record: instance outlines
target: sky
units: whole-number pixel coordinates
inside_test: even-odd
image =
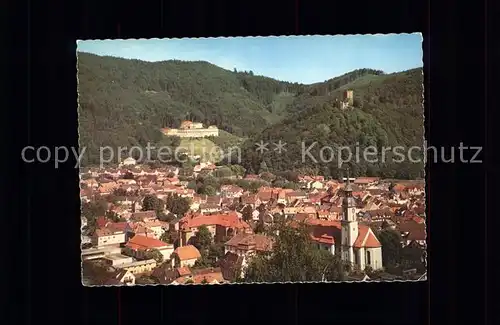
[[[390,73],[402,71],[423,66],[422,59],[422,36],[418,34],[409,34],[330,36],[253,37],[219,38],[104,40],[78,41],[77,51],[153,62],[174,59],[188,61],[207,61],[228,70],[251,71],[256,75],[262,75],[285,81],[307,84],[324,81],[356,69],[367,68],[375,69]]]

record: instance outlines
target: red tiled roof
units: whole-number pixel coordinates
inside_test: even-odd
[[[151,237],[141,236],[142,235],[137,235],[132,238],[129,241],[126,245],[128,247],[135,250],[142,249],[140,250],[145,250],[154,248],[158,248],[168,246],[172,246],[172,245]]]
[[[195,276],[188,276],[180,277],[174,281],[180,284],[183,284],[190,280],[195,284],[200,284],[204,282],[204,279],[207,283],[211,283],[215,281],[219,282],[220,283],[224,281],[224,279],[221,272],[220,271],[218,272],[210,273],[194,275]]]
[[[204,225],[219,225],[224,227],[239,228],[249,228],[250,226],[245,222],[239,219],[238,215],[235,213],[231,213],[227,214],[203,215],[193,217],[193,218],[186,217],[181,220],[182,226],[183,229],[187,229],[197,227]]]
[[[189,267],[179,267],[178,269],[177,267],[177,272],[178,272],[180,277],[188,275],[192,274],[191,273],[191,271]]]
[[[98,227],[101,228],[105,227],[108,222],[110,222],[103,216],[101,216],[97,218],[96,222]]]
[[[272,246],[272,239],[264,235],[256,234],[247,234],[239,234],[230,239],[225,245],[230,246],[237,247],[244,246],[248,247],[249,246],[255,246],[255,250],[260,251],[270,251]]]
[[[333,244],[340,239],[341,231],[341,222],[336,220],[324,220],[313,218],[305,219],[306,224],[311,225],[311,235],[314,240],[323,243]],[[358,236],[354,244],[354,247],[364,247],[368,248],[375,247],[381,247],[380,243],[369,227],[360,223],[358,226],[359,231]]]
[[[201,255],[199,251],[195,246],[191,245],[186,245],[188,246],[182,246],[175,249],[174,253],[176,253],[181,261],[186,260],[197,259],[201,257]]]
[[[364,225],[360,225],[359,228],[359,232],[358,237],[354,243],[354,247],[360,248],[363,247],[370,248],[381,247],[380,243],[373,233],[369,227]]]
[[[377,177],[358,177],[360,178],[356,178],[354,182],[356,184],[367,184],[369,183],[378,181],[380,179]]]

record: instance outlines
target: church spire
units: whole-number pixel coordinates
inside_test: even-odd
[[[350,196],[351,192],[352,192],[352,188],[350,182],[349,167],[346,167],[346,175],[347,181],[344,190],[346,192],[346,196]]]

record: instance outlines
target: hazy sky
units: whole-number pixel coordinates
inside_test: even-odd
[[[207,61],[229,70],[252,70],[254,74],[272,77],[280,80],[307,84],[317,82],[321,82],[359,68],[369,68],[381,70],[387,73],[396,72],[423,66],[422,59],[422,39],[420,34],[400,34],[384,35],[331,36],[260,37],[196,39],[162,39],[83,41],[78,41],[78,51],[149,61],[160,61],[172,59],[191,61]]]

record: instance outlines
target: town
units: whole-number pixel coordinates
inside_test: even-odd
[[[423,180],[403,180],[362,177],[350,178],[348,168],[341,179],[327,179],[323,176],[298,174],[291,172],[278,176],[271,173],[250,174],[240,165],[218,165],[208,162],[199,162],[190,168],[164,165],[140,164],[133,158],[127,158],[122,165],[103,168],[86,167],[80,170],[80,195],[82,203],[82,271],[84,285],[207,284],[274,282],[302,279],[306,281],[373,281],[426,280],[426,238],[425,185]],[[330,262],[321,265],[320,269],[306,257],[299,268],[292,270],[289,262],[281,264],[275,260],[285,252],[291,255],[301,249]],[[331,261],[340,261],[338,270],[324,271],[330,267]],[[297,277],[285,275],[297,272]],[[299,237],[302,230],[308,235]]]

